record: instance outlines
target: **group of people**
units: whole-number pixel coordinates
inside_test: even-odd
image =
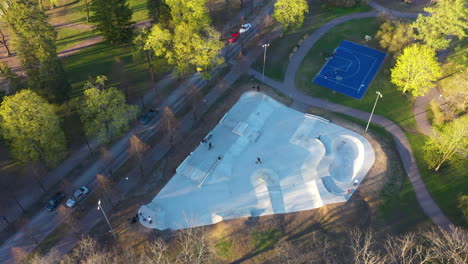
[[[152,224],[153,221],[151,217],[149,215],[147,218],[143,217],[142,213],[140,212],[139,211],[137,215],[136,213],[136,216],[132,218],[132,224],[137,222],[139,219],[141,217],[143,221],[144,222],[148,221],[149,224]]]

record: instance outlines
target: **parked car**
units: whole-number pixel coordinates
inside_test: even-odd
[[[153,110],[154,109],[150,109],[149,111],[144,114],[140,116],[139,120],[141,124],[145,125],[149,123],[159,112],[159,109]]]
[[[67,200],[66,205],[67,207],[72,208],[77,204],[75,203],[82,201],[89,193],[89,189],[83,186],[76,190],[70,199]]]
[[[236,32],[232,34],[230,39],[229,40],[230,43],[234,43],[239,39],[240,35],[240,33],[238,32]]]
[[[48,202],[46,207],[48,211],[52,211],[64,200],[65,196],[62,192],[58,192],[53,196],[52,196],[50,200]]]
[[[239,31],[240,34],[242,34],[248,31],[252,28],[252,25],[249,23],[245,23],[247,24],[242,25]]]

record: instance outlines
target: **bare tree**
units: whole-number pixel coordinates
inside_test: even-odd
[[[106,170],[109,175],[112,175],[112,170],[111,166],[113,161],[113,157],[109,150],[106,147],[102,146],[100,148],[100,156],[103,161],[104,161]]]
[[[180,246],[180,250],[177,255],[176,260],[176,264],[200,264],[209,263],[212,257],[209,248],[209,242],[207,233],[204,227],[192,227],[180,230],[177,234],[177,242]],[[194,226],[194,219],[187,219],[188,226]]]
[[[174,134],[178,126],[178,121],[175,116],[174,112],[172,111],[170,107],[166,106],[165,108],[164,106],[163,114],[161,120],[161,127],[166,134],[170,136],[170,141],[171,147],[173,144],[173,140]]]
[[[129,150],[128,148],[129,155],[135,159],[138,163],[140,171],[142,177],[144,177],[143,162],[145,153],[149,151],[149,146],[142,141],[138,136],[134,135],[132,135],[130,139]]]
[[[375,245],[374,232],[371,230],[369,230],[364,233],[358,228],[354,228],[349,234],[351,247],[354,259],[354,263],[371,264],[380,264],[385,262],[385,256],[383,256],[378,252],[374,249]]]
[[[301,254],[290,242],[285,240],[281,240],[276,244],[274,249],[279,259],[280,263],[289,264],[295,264],[301,263],[305,262]]]
[[[11,56],[11,52],[6,42],[6,39],[4,34],[2,28],[0,28],[0,35],[1,37],[0,44],[4,46],[7,52],[7,55],[10,56]]]
[[[89,261],[92,257],[100,254],[97,242],[92,238],[88,236],[83,236],[80,240],[75,247],[71,253],[63,257],[60,264],[66,264],[87,263],[94,263]]]
[[[70,229],[73,233],[75,236],[79,237],[80,233],[79,231],[78,224],[79,223],[77,218],[76,211],[72,210],[70,210],[63,205],[60,205],[57,210],[59,216]]]
[[[436,258],[440,263],[444,263],[463,264],[468,263],[468,236],[462,228],[452,226],[449,232],[444,230],[439,227],[432,227],[426,230],[421,231],[420,233],[426,240],[426,241],[434,252]]]
[[[394,264],[408,264],[417,263],[421,264],[430,262],[433,258],[432,250],[425,248],[422,243],[418,242],[414,233],[409,233],[405,235],[400,237],[394,236],[389,236],[385,242],[385,246],[387,258],[388,262]]]
[[[41,255],[37,253],[33,255],[29,261],[28,260],[28,264],[58,264],[60,260],[60,255],[59,255],[57,250],[56,249],[52,249],[51,251],[44,255]]]
[[[104,175],[100,174],[97,174],[96,177],[97,186],[96,190],[98,194],[105,197],[111,205],[112,207],[113,205],[112,199],[115,198],[115,183],[110,179]]]
[[[145,245],[145,253],[142,257],[143,262],[149,263],[166,264],[171,264],[170,258],[169,255],[169,250],[168,246],[165,241],[161,238],[157,238],[156,240],[148,242]]]
[[[199,106],[203,99],[203,95],[199,89],[196,86],[192,85],[187,91],[187,99],[192,108],[193,118],[195,120],[197,120],[197,113]]]

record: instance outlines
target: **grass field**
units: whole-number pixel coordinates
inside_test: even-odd
[[[466,226],[466,223],[462,223],[460,212],[456,205],[456,196],[461,192],[467,192],[466,163],[455,166],[446,167],[436,174],[427,170],[427,167],[422,157],[422,148],[426,137],[418,133],[413,114],[414,97],[402,94],[390,83],[389,74],[394,62],[388,57],[362,100],[358,100],[335,92],[329,89],[311,83],[312,79],[326,61],[320,54],[330,48],[335,47],[344,39],[358,43],[362,43],[362,31],[373,37],[378,28],[378,22],[373,18],[353,20],[332,29],[326,36],[319,40],[306,56],[296,76],[296,86],[311,95],[365,111],[370,113],[376,98],[376,91],[380,91],[383,95],[376,108],[375,113],[383,116],[395,122],[405,129],[420,170],[428,189],[441,208],[454,223]],[[392,198],[388,205],[384,207],[384,215],[386,210],[392,210],[393,205],[401,208],[401,204],[409,204],[416,198],[410,194],[408,187],[404,187],[403,192]],[[377,44],[374,40],[366,44],[371,47],[377,48]],[[408,213],[412,211],[409,207],[405,206],[401,209],[408,208]]]
[[[309,35],[326,23],[336,18],[352,13],[364,12],[372,10],[368,5],[361,5],[351,8],[341,8],[333,7],[322,4],[322,1],[309,1],[310,11],[306,18],[302,27],[298,29],[285,32],[282,37],[274,40],[268,48],[266,62],[265,75],[279,81],[283,81],[289,59],[289,54],[297,45],[299,40],[307,34]],[[263,64],[263,57],[259,57],[252,67],[261,73]]]

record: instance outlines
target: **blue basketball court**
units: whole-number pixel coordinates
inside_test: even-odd
[[[344,40],[340,44],[327,59],[326,63],[312,81],[314,83],[358,99],[362,98],[381,65],[386,55],[385,53],[371,48],[356,44],[352,42]]]

